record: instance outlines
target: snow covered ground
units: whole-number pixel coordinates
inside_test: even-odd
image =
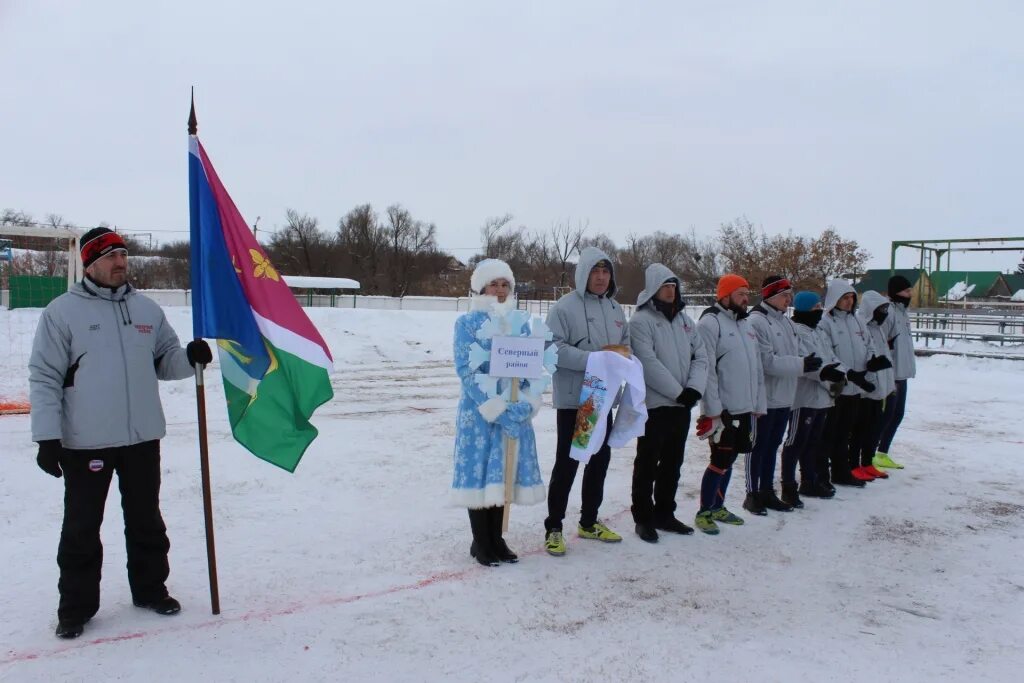
[[[117,492],[108,500],[102,608],[79,641],[63,642],[54,637],[57,568],[54,559],[62,509],[62,485],[36,469],[27,416],[0,417],[4,454],[0,477],[2,583],[0,633],[0,681],[77,680],[684,681],[688,680],[1017,681],[1024,659],[1019,635],[1024,627],[1024,426],[1019,418],[1024,362],[938,356],[919,360],[919,376],[911,385],[909,412],[892,454],[908,468],[862,490],[841,489],[832,501],[808,500],[806,510],[752,519],[717,536],[667,537],[651,546],[635,538],[628,510],[633,447],[614,452],[602,516],[626,537],[618,546],[570,538],[569,556],[555,560],[541,551],[544,506],[514,509],[509,542],[523,557],[516,566],[481,568],[469,558],[466,512],[446,507],[457,385],[450,363],[453,313],[311,309],[337,359],[336,396],[314,419],[322,431],[293,476],[256,459],[232,442],[226,421],[219,372],[210,372],[209,393],[213,485],[223,614],[209,613],[192,382],[162,385],[170,432],[163,443],[163,508],[172,544],[170,589],[185,607],[177,617],[162,617],[131,607]],[[11,350],[0,359],[0,394],[24,393],[29,345],[38,311],[0,311],[0,334]],[[681,518],[691,520],[708,449],[691,435],[678,499]],[[536,420],[543,471],[551,472],[555,414],[547,409]],[[166,309],[181,337],[189,337],[190,310]],[[728,505],[741,513],[742,480],[735,477]],[[569,511],[578,507],[578,482]]]

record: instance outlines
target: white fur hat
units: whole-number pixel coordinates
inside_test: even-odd
[[[515,289],[515,280],[511,269],[509,265],[503,261],[498,259],[484,259],[477,264],[471,276],[471,287],[474,293],[480,294],[486,286],[494,280],[502,278],[508,280],[512,293]]]

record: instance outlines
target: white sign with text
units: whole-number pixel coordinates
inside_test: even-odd
[[[493,377],[514,377],[528,379],[536,379],[542,376],[544,369],[543,365],[545,348],[545,340],[541,337],[528,337],[494,336],[492,342],[489,374]]]

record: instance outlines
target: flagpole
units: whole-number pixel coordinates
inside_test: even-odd
[[[217,574],[210,477],[204,377],[204,364],[196,363],[194,367],[195,373],[197,409],[198,415],[198,431],[205,530],[212,615],[220,615],[219,590]],[[197,135],[197,122],[194,104],[194,89],[193,89],[188,126],[188,133],[192,136]]]

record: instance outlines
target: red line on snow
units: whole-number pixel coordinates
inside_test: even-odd
[[[419,590],[443,583],[462,580],[469,577],[488,572],[486,568],[474,564],[464,569],[439,572],[416,581],[358,594],[328,597],[315,602],[297,602],[286,606],[248,612],[234,616],[221,616],[197,623],[189,623],[86,640],[80,639],[63,646],[48,649],[20,651],[10,650],[0,662],[0,666],[42,659],[88,648],[174,633],[199,629],[216,628],[230,624],[251,621],[265,621],[278,617],[292,615],[320,607],[342,605],[404,592]],[[520,558],[542,554],[545,549],[540,548],[521,553]],[[623,515],[627,509],[608,517],[612,519]]]

